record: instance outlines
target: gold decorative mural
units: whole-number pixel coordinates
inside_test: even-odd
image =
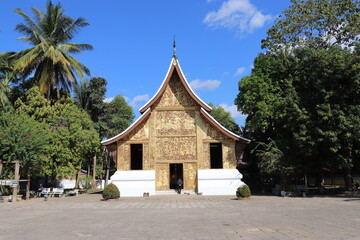
[[[196,152],[196,137],[166,137],[162,138],[156,138],[156,143],[157,159],[155,160],[165,160],[169,161],[174,160],[193,160],[197,159]]]
[[[178,75],[175,73],[171,78],[168,85],[166,87],[164,92],[162,96],[159,100],[155,105],[155,107],[163,107],[190,106],[197,106],[196,102],[193,100],[185,89],[180,80]]]
[[[170,186],[169,185],[169,164],[167,163],[158,163],[155,165],[156,175],[155,173],[156,183],[156,190],[158,191],[162,191],[169,190]]]
[[[184,181],[183,179],[184,185],[184,190],[188,190],[195,191],[197,190],[197,163],[184,163],[183,166],[183,171]]]
[[[156,125],[156,135],[196,135],[196,128],[194,119],[195,115],[195,111],[156,111],[157,118]]]
[[[123,140],[127,141],[125,140],[138,141],[144,141],[149,140],[149,130],[150,132],[148,121],[145,121],[145,122],[141,124],[128,136]]]

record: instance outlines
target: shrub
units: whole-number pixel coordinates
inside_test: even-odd
[[[79,182],[81,187],[84,189],[90,189],[92,186],[92,180],[93,180],[92,176],[83,176],[79,178]]]
[[[251,194],[251,193],[250,189],[248,185],[244,185],[240,187],[239,187],[236,192],[236,196],[239,198],[249,198]]]
[[[114,184],[110,184],[106,186],[102,194],[104,200],[112,199],[116,199],[120,198],[120,192],[116,185]]]

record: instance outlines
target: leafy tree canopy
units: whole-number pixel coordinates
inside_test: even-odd
[[[333,45],[338,45],[349,46],[359,41],[360,27],[360,8],[359,1],[355,0],[291,0],[292,4],[289,8],[284,10],[280,16],[276,20],[274,26],[267,30],[268,36],[262,42],[262,48],[266,48],[272,50],[282,49],[286,47],[301,47],[306,46],[316,48],[327,48]]]
[[[241,131],[238,125],[235,121],[231,116],[229,112],[227,111],[221,106],[220,105],[215,107],[212,103],[209,103],[209,105],[212,109],[210,113],[212,117],[216,120],[223,126],[227,129],[236,134],[240,135]]]
[[[96,78],[91,78],[90,81],[84,80],[79,84],[75,87],[75,92],[74,90],[75,96],[76,104],[81,108],[85,110],[89,114],[91,119],[94,123],[95,128],[98,132],[101,138],[105,136],[108,129],[106,119],[106,115],[107,111],[104,100],[105,100],[106,87],[107,83],[106,79],[100,77]]]
[[[49,145],[50,150],[49,155],[50,159],[44,170],[46,174],[54,178],[59,177],[66,177],[75,175],[82,160],[87,159],[95,155],[99,151],[100,141],[99,135],[93,127],[93,123],[87,113],[76,106],[72,99],[66,98],[60,100],[53,104],[40,93],[37,86],[27,92],[24,100],[19,99],[16,103],[17,111],[26,113],[33,117],[38,121],[48,124],[51,134]]]
[[[123,131],[131,124],[135,116],[132,107],[127,104],[125,98],[120,95],[116,95],[112,101],[106,104],[107,110],[107,118],[106,116],[107,125],[109,129],[107,135],[107,137],[111,137],[122,132]]]
[[[269,143],[268,138],[272,139],[284,157],[277,160],[286,159],[287,163],[283,163],[278,166],[294,167],[299,170],[319,169],[324,167],[332,169],[349,169],[358,163],[360,147],[360,92],[359,45],[354,51],[343,49],[338,46],[333,46],[326,49],[300,48],[293,49],[289,52],[260,54],[255,60],[254,68],[251,75],[242,79],[239,83],[239,94],[235,101],[241,111],[248,115],[246,125],[253,134],[255,139],[260,142]]]
[[[7,111],[2,111],[0,114],[0,154],[2,159],[7,163],[11,161],[20,160],[20,176],[35,176],[44,174],[44,168],[48,161],[49,148],[50,132],[46,124],[38,122],[33,118],[24,113],[16,113],[11,110]],[[13,172],[13,164],[5,164],[9,173]]]
[[[24,37],[18,38],[34,46],[31,48],[21,51],[17,54],[18,58],[14,63],[15,70],[19,70],[25,75],[34,74],[34,79],[37,83],[42,93],[49,95],[52,88],[57,89],[59,99],[60,89],[64,89],[68,91],[76,81],[76,75],[82,78],[85,74],[89,75],[90,71],[87,67],[74,58],[71,54],[81,53],[85,50],[90,50],[94,48],[89,44],[69,43],[73,38],[75,34],[82,28],[90,24],[83,18],[78,18],[75,20],[64,14],[64,10],[60,4],[54,5],[52,1],[48,1],[46,7],[46,11],[44,12],[37,8],[33,7],[32,10],[35,19],[31,19],[22,9],[16,9],[15,12],[24,18],[24,22],[16,25],[16,31],[24,34]]]

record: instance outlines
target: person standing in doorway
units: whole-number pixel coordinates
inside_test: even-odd
[[[177,186],[178,194],[182,193],[181,192],[182,187],[183,183],[180,177],[177,182]]]

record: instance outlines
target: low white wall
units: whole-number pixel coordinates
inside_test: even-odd
[[[56,180],[56,187],[59,188],[70,189],[74,189],[75,187],[76,180],[64,179],[60,180]]]
[[[59,188],[70,189],[74,189],[75,187],[76,180],[75,179],[71,180],[67,179],[62,179],[64,180],[56,180],[56,187]],[[105,180],[96,180],[96,188],[101,189],[103,189],[105,186]],[[108,184],[112,183],[111,182],[109,179]],[[81,184],[80,183],[80,188],[82,188]]]
[[[241,181],[243,175],[236,169],[209,169],[207,170],[198,170],[198,192],[204,195],[236,195],[236,191],[238,187],[246,184]]]
[[[120,192],[120,196],[143,196],[143,192],[147,192],[151,195],[155,195],[155,170],[132,170],[130,171],[116,171],[111,177],[111,182],[119,188]]]

